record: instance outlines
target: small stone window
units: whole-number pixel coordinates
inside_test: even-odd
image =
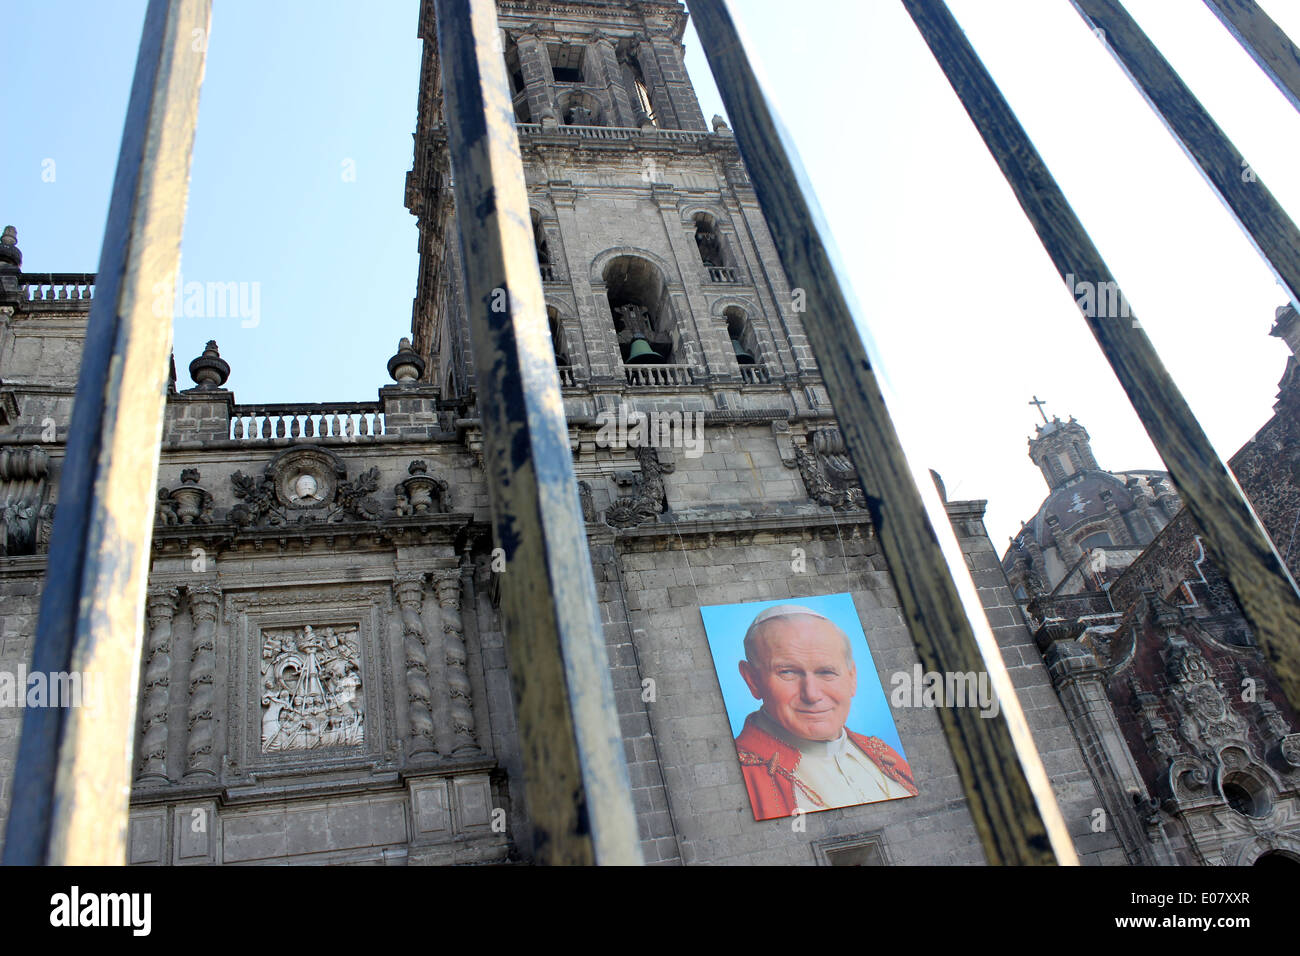
[[[835,866],[883,866],[890,865],[882,835],[877,833],[852,837],[834,838],[814,842],[812,846],[818,865]]]
[[[1082,550],[1086,550],[1100,547],[1113,546],[1113,542],[1109,533],[1105,532],[1097,532],[1087,536],[1079,542],[1079,546]]]
[[[1272,811],[1272,803],[1266,788],[1250,774],[1238,772],[1231,774],[1224,778],[1221,787],[1224,799],[1235,812],[1251,818],[1259,818],[1267,816]]]

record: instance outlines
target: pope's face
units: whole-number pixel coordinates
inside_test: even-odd
[[[845,725],[856,689],[856,667],[846,654],[843,638],[829,621],[805,615],[773,620],[764,626],[759,636],[755,662],[740,661],[740,672],[754,697],[763,701],[763,710],[793,735],[806,740],[825,741],[837,739]]]

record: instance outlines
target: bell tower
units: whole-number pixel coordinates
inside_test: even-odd
[[[573,0],[562,5],[513,0],[498,4],[499,27],[527,183],[539,269],[568,414],[594,414],[620,400],[669,400],[684,411],[779,407],[830,412],[791,294],[731,132],[720,116],[707,125],[684,65],[685,7],[661,0]],[[432,3],[425,3],[420,20],[425,47],[414,165],[407,182],[406,205],[419,220],[422,265],[413,310],[414,348],[427,362],[425,382],[438,388],[442,398],[473,403],[476,387],[464,314]]]
[[[1038,427],[1034,438],[1029,439],[1029,457],[1039,468],[1051,489],[1055,489],[1066,483],[1073,477],[1083,472],[1100,470],[1090,447],[1090,437],[1086,429],[1072,417],[1065,423],[1055,416],[1052,421]]]

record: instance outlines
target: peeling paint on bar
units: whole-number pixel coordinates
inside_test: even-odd
[[[172,339],[171,317],[153,310],[153,287],[177,271],[206,43],[193,43],[196,30],[207,36],[211,0],[151,0],[145,18],[89,317],[83,359],[63,464],[32,665],[34,671],[86,670],[120,693],[101,694],[93,707],[33,709],[25,712],[5,844],[5,864],[123,865],[124,861],[143,621],[169,352]]]
[[[554,864],[641,864],[642,857],[588,547],[534,246],[521,158],[498,36],[495,0],[437,0],[435,7],[461,240],[469,323],[479,384],[486,474],[498,544],[506,553],[500,614],[510,650],[536,862]]]

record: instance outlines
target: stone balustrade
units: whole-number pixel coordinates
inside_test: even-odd
[[[22,298],[26,301],[33,302],[77,300],[92,300],[96,278],[96,274],[74,273],[34,273],[21,275]]]
[[[655,365],[646,364],[624,366],[627,384],[631,386],[648,387],[664,387],[694,385],[694,376],[691,367],[687,365]]]
[[[719,134],[699,131],[671,130],[652,127],[644,129],[631,127],[577,126],[558,125],[553,127],[544,127],[540,124],[520,123],[515,126],[520,136],[553,135],[600,140],[623,141],[642,139],[659,140],[665,142],[697,142],[707,140]]]
[[[333,438],[345,440],[372,439],[386,434],[385,417],[377,403],[351,403],[339,405],[283,405],[237,406],[231,418],[229,438],[234,440],[265,441],[280,439],[320,439]]]

